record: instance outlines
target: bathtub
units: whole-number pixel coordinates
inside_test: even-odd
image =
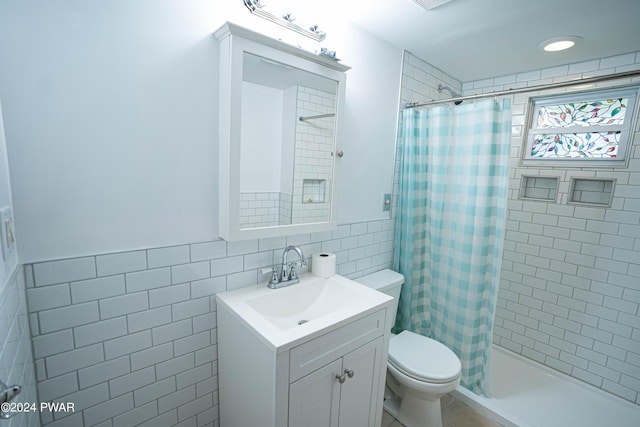
[[[494,345],[492,369],[493,382],[491,398],[479,396],[460,386],[451,393],[453,397],[465,403],[477,411],[505,426],[532,427],[561,427],[578,426],[582,427],[623,426],[640,426],[640,406],[622,399],[502,348]]]

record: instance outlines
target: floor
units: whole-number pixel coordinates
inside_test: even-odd
[[[483,416],[462,402],[446,394],[441,400],[444,427],[501,427],[502,425]],[[396,420],[388,413],[384,411],[382,420],[381,427],[405,427],[400,422]]]

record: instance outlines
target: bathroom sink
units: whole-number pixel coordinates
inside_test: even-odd
[[[303,283],[275,290],[248,300],[248,305],[279,329],[284,330],[301,325],[310,321],[338,312],[347,308],[362,295],[359,289],[345,285],[342,281],[335,279],[324,279],[313,276],[307,276]]]
[[[263,284],[217,294],[218,303],[227,307],[238,317],[252,328],[261,339],[276,348],[293,343],[312,334],[318,334],[330,327],[340,324],[359,315],[365,315],[391,302],[392,298],[384,294],[342,276],[336,275],[329,278],[320,278],[308,273],[300,275],[300,283],[277,289],[269,289]]]

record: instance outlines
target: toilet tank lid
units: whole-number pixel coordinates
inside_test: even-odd
[[[404,283],[404,276],[401,274],[389,269],[385,269],[356,279],[354,280],[373,289],[380,290],[384,289],[388,287],[400,285]]]

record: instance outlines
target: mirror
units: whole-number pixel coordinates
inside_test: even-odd
[[[243,74],[241,92],[240,169],[240,213],[239,224],[241,229],[323,222],[330,220],[332,198],[335,137],[336,100],[338,83],[334,80],[255,54],[243,52]]]
[[[349,68],[335,60],[315,54],[228,22],[215,33],[220,43],[219,170],[219,232],[222,239],[234,241],[324,231],[335,229],[335,192],[339,169],[334,155],[340,134],[340,114],[345,93],[345,73]]]

